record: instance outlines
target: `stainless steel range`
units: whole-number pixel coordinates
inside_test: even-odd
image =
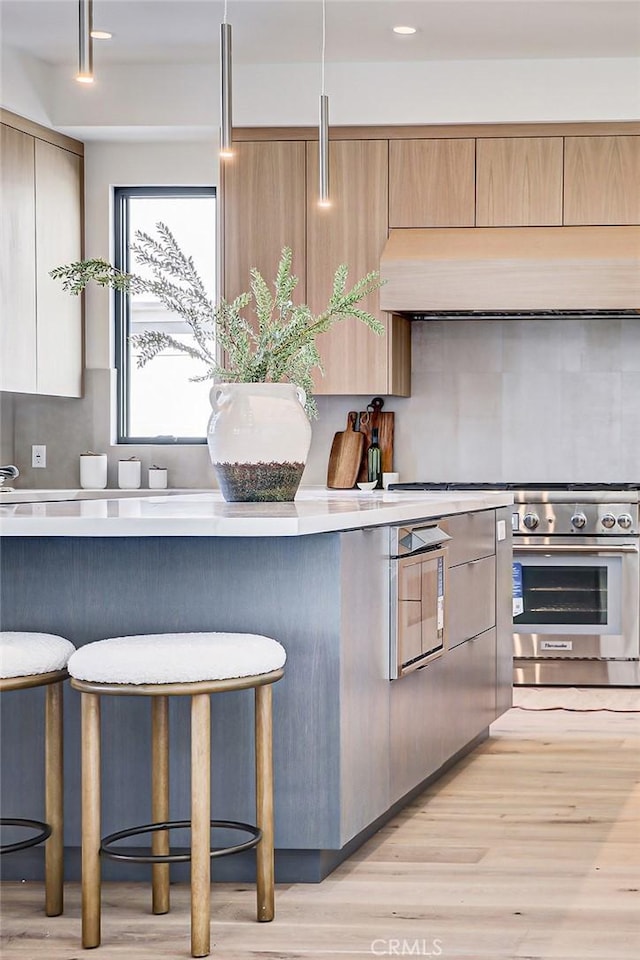
[[[536,491],[529,489],[516,491],[513,518],[514,578],[514,682],[518,684],[633,685],[640,684],[640,580],[638,490],[620,485],[581,485],[572,489],[554,487]]]
[[[514,491],[513,523],[514,684],[640,686],[640,583],[639,484],[398,484],[401,489],[505,489]]]

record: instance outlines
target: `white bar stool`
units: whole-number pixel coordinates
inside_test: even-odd
[[[0,632],[0,693],[40,686],[46,686],[45,719],[45,822],[23,818],[0,818],[0,825],[20,827],[37,831],[35,835],[0,847],[0,855],[16,852],[45,842],[45,911],[47,916],[57,916],[63,912],[63,690],[63,682],[68,676],[66,665],[75,648],[69,640],[56,635],[16,631],[12,632]]]
[[[258,635],[231,633],[174,633],[112,638],[88,644],[75,652],[68,664],[72,687],[82,692],[82,947],[91,948],[100,945],[101,906],[100,856],[133,862],[152,863],[152,910],[157,914],[169,912],[169,863],[191,861],[191,953],[196,958],[210,954],[210,859],[256,847],[257,864],[257,920],[270,922],[274,915],[274,863],[272,737],[272,683],[282,678],[286,652],[276,640]],[[104,695],[135,695],[152,697],[152,823],[127,829],[101,839],[100,734],[100,697]],[[210,820],[210,694],[255,687],[256,825]],[[169,821],[169,753],[168,700],[170,696],[191,696],[191,817],[189,821]],[[211,851],[210,827],[228,827],[250,834],[251,839],[233,846]],[[125,854],[112,846],[117,840],[148,833],[152,833],[152,854],[144,856]],[[170,854],[168,829],[191,827],[191,853]]]

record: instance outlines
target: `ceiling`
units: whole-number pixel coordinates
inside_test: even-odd
[[[389,61],[491,59],[640,57],[640,0],[393,0],[327,0],[327,61]],[[221,0],[94,0],[94,28],[113,32],[113,40],[94,42],[95,63],[208,63],[217,58],[219,27],[224,9]],[[238,64],[302,62],[317,62],[320,56],[322,0],[228,0],[228,18],[233,27],[234,62]],[[13,46],[51,64],[73,65],[77,54],[77,0],[0,0],[0,27],[3,45]],[[399,37],[390,30],[396,24],[409,24],[419,29],[414,36]]]

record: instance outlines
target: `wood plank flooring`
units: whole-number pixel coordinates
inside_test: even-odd
[[[377,956],[439,956],[446,960],[636,960],[640,955],[640,713],[535,711],[514,709],[493,725],[491,738],[392,821],[322,884],[278,886],[275,923],[256,924],[254,889],[246,885],[215,884],[212,891],[212,955],[225,960],[370,959]],[[98,960],[160,960],[189,957],[189,897],[186,885],[172,886],[172,913],[162,917],[150,916],[150,891],[144,884],[104,885],[103,945],[93,956]],[[42,915],[43,890],[41,884],[3,884],[2,889],[2,960],[77,960],[88,956],[79,944],[79,887],[68,884],[65,917],[48,919]],[[581,692],[579,704],[640,710],[640,691]],[[516,691],[516,700],[536,708],[558,705],[560,691]]]

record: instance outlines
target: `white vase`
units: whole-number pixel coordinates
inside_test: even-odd
[[[311,427],[304,409],[306,397],[302,389],[290,383],[224,383],[213,386],[210,395],[213,412],[209,422],[207,437],[210,455],[225,501],[293,501],[301,479],[311,442]]]

